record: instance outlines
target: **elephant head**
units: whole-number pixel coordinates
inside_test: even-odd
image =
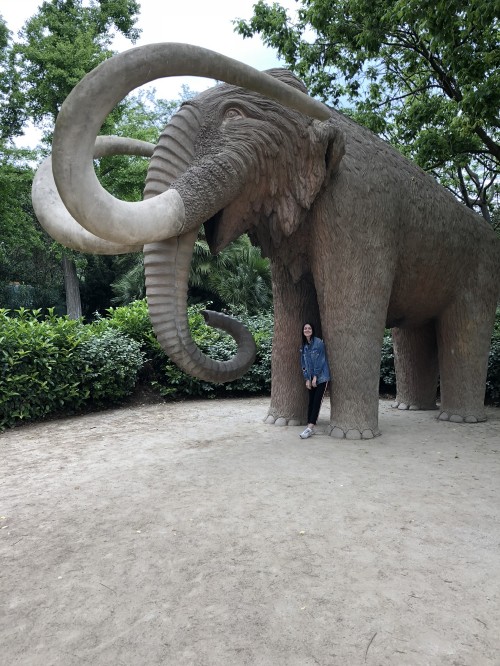
[[[230,361],[218,362],[203,355],[191,339],[186,315],[188,275],[193,246],[201,224],[205,224],[210,248],[217,252],[243,232],[267,224],[272,243],[294,232],[343,153],[343,138],[332,121],[329,108],[307,96],[304,86],[291,73],[275,69],[266,74],[216,53],[188,45],[165,43],[136,48],[111,58],[89,73],[70,93],[58,116],[53,140],[52,169],[57,191],[50,178],[50,165],[44,165],[34,182],[33,199],[38,218],[61,242],[85,251],[114,253],[132,251],[144,245],[147,298],[153,327],[163,349],[185,372],[209,381],[225,382],[243,375],[255,358],[255,346],[249,331],[234,319],[215,312],[205,312],[206,323],[226,330],[238,342],[238,351]],[[98,184],[91,160],[104,149],[96,137],[106,116],[132,89],[160,77],[186,74],[214,78],[223,82],[183,104],[162,133],[157,146],[110,139],[105,151],[152,154],[143,201],[132,203],[116,200]]]

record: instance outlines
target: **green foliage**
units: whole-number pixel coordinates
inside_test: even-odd
[[[110,327],[115,328],[140,344],[140,348],[144,355],[145,361],[139,375],[142,382],[150,384],[156,381],[158,375],[161,381],[162,365],[165,361],[166,357],[153,331],[149,315],[146,300],[138,300],[126,306],[113,307],[108,309],[106,318],[100,317],[93,323],[95,327],[101,327],[103,331]]]
[[[42,320],[39,311],[17,310],[17,317],[11,317],[7,310],[1,309],[0,314],[0,430],[17,422],[42,418],[53,412],[72,411],[81,407],[88,396],[80,390],[80,376],[83,370],[76,351],[84,333],[80,322],[63,318],[55,317],[52,313]]]
[[[271,273],[268,259],[262,257],[260,249],[252,245],[248,236],[244,234],[219,254],[217,269],[209,272],[207,281],[210,288],[213,292],[228,309],[234,312],[246,312],[252,314],[269,311],[272,306],[272,292]]]
[[[498,309],[496,315],[495,327],[492,339],[488,363],[487,379],[486,386],[486,397],[493,405],[500,405],[500,309]]]
[[[31,152],[4,147],[0,152],[0,307],[10,308],[55,305],[61,295],[57,287],[61,274],[59,261],[52,253],[53,243],[35,221],[31,201],[31,188],[33,176],[33,169],[27,162],[32,156]],[[51,292],[55,299],[50,303],[49,296]]]
[[[115,327],[133,339],[139,342],[148,349],[155,348],[161,349],[153,332],[146,301],[144,300],[138,300],[126,306],[108,308],[106,319],[100,317],[95,323],[96,328],[100,326],[105,329],[109,326]]]
[[[226,394],[240,395],[251,394],[270,394],[271,388],[271,357],[274,325],[272,312],[265,312],[254,315],[239,314],[238,317],[247,327],[251,331],[255,341],[257,349],[257,353],[255,362],[244,376],[234,382],[224,385]]]
[[[111,328],[100,333],[98,332],[82,342],[78,347],[78,356],[85,368],[80,390],[88,396],[94,407],[118,403],[133,392],[137,379],[138,372],[144,362],[144,356],[140,349],[141,344],[116,330]]]
[[[39,310],[29,311],[22,308],[14,313],[0,308],[0,430],[18,423],[43,418],[53,414],[72,413],[88,408],[116,403],[132,392],[143,357],[138,344],[120,332],[101,325],[84,325],[81,320],[72,320],[67,317],[58,317],[51,311],[44,317]]]
[[[91,0],[85,3],[80,0],[48,0],[42,4],[37,13],[27,21],[21,33],[21,40],[12,46],[11,55],[12,89],[16,96],[16,103],[24,106],[35,123],[48,121],[50,130],[62,103],[74,86],[90,71],[113,53],[108,49],[117,31],[135,43],[140,33],[134,27],[140,7],[136,0]]]
[[[75,253],[76,256],[82,306],[82,316],[84,316],[86,321],[91,321],[96,312],[104,312],[111,302],[112,294],[111,283],[115,278],[116,274],[114,257],[103,255],[84,255]]]
[[[145,297],[145,287],[144,260],[143,253],[129,254],[116,257],[115,266],[121,268],[121,271],[110,286],[114,295],[111,299],[111,303],[115,305],[125,305]]]
[[[500,405],[500,335],[497,335],[492,342],[488,364],[488,369],[486,395],[491,402],[496,405]]]
[[[188,376],[181,370],[165,355],[158,342],[152,328],[145,301],[136,301],[128,306],[109,309],[109,317],[106,321],[140,343],[147,360],[141,372],[141,378],[159,391],[162,396],[169,399],[177,399],[189,397],[214,397],[226,395],[263,394],[268,393],[270,389],[271,370],[270,368],[273,327],[271,314],[243,315],[238,317],[250,330],[256,342],[257,356],[255,363],[245,376],[233,382],[225,384],[214,384]],[[236,349],[233,339],[221,331],[207,326],[201,313],[205,306],[197,305],[188,308],[188,319],[192,338],[202,352],[215,359],[223,361],[229,359]]]
[[[380,392],[396,393],[396,379],[394,363],[394,354],[391,331],[386,329],[383,340],[381,354],[380,381]]]
[[[24,106],[20,104],[16,93],[19,83],[18,84],[19,74],[12,68],[11,61],[11,34],[1,15],[0,16],[0,146],[2,142],[22,133],[22,126],[25,121]]]

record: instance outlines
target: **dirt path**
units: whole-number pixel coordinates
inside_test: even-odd
[[[321,435],[301,441],[298,428],[263,425],[268,398],[148,405],[79,417],[12,430],[0,436],[0,662],[6,666],[156,666],[298,666],[321,665],[476,666],[500,664],[500,409],[488,409],[488,422],[471,426],[437,422],[434,413],[400,412],[381,401],[381,438],[363,442],[338,441]],[[328,412],[324,407],[320,426],[326,427]]]

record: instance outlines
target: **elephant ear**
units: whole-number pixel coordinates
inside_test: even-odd
[[[282,231],[287,237],[295,232],[303,219],[305,212],[310,210],[322,188],[327,184],[338,169],[342,158],[345,153],[344,135],[332,118],[326,121],[311,121],[305,135],[297,142],[293,157],[293,164],[289,165],[288,191],[285,196],[281,197],[277,212],[277,217]]]
[[[325,121],[313,120],[293,111],[290,116],[285,112],[279,120],[279,126],[283,129],[282,140],[287,146],[287,150],[283,151],[280,164],[275,164],[274,172],[269,176],[273,182],[271,189],[275,192],[274,203],[268,207],[275,209],[275,214],[271,223],[272,236],[279,239],[280,232],[288,236],[295,232],[304,218],[304,214],[309,211],[320,191],[336,171],[345,152],[344,136],[332,117]],[[307,94],[306,86],[289,70],[278,68],[266,70],[266,73]]]
[[[309,208],[324,185],[329,182],[330,178],[338,169],[341,160],[345,152],[344,135],[331,119],[327,121],[313,121],[309,127],[309,159],[303,159],[299,165],[299,178],[297,184],[297,195],[302,206]]]
[[[337,172],[341,161],[345,153],[345,140],[343,132],[335,123],[333,118],[323,122],[317,121],[313,121],[310,131],[315,134],[320,145],[325,147],[325,182],[329,181],[331,176]]]

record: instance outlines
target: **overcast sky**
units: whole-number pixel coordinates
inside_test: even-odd
[[[137,26],[142,30],[141,37],[136,46],[156,42],[183,42],[205,47],[237,59],[260,70],[279,65],[274,50],[265,47],[259,37],[244,39],[233,32],[232,20],[239,18],[249,19],[253,13],[252,8],[256,0],[165,0],[140,0],[141,11]],[[37,12],[43,0],[0,0],[0,12],[15,37],[26,21]],[[204,90],[213,82],[193,77],[174,77],[169,80],[164,79],[153,84],[159,96],[168,99],[176,99],[182,83],[187,83],[193,90]],[[132,44],[121,36],[113,42],[113,49],[119,52],[132,48]],[[280,0],[281,5],[294,10],[297,6],[296,0]]]

